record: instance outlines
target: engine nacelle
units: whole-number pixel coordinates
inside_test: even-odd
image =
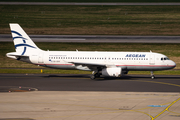
[[[102,75],[107,76],[119,77],[120,76],[122,72],[122,68],[106,68],[102,69]]]

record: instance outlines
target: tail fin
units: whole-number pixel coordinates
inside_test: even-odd
[[[36,50],[40,50],[36,45],[26,33],[20,26],[19,24],[14,23],[10,23],[10,27],[13,39],[14,45],[15,45],[16,53],[19,53],[21,55],[26,55],[30,52]]]

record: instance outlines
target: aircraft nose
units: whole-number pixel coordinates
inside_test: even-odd
[[[172,68],[176,67],[176,63],[174,61],[170,61],[172,62],[168,65],[172,66]]]

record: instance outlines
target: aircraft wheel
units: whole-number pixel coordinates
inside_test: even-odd
[[[90,77],[93,81],[95,78],[95,76],[93,75]]]
[[[151,71],[151,79],[154,79],[155,77],[153,73],[153,71]]]

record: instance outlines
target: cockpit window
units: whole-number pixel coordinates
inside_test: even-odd
[[[171,60],[167,57],[163,57],[165,58],[161,58],[161,60]]]

